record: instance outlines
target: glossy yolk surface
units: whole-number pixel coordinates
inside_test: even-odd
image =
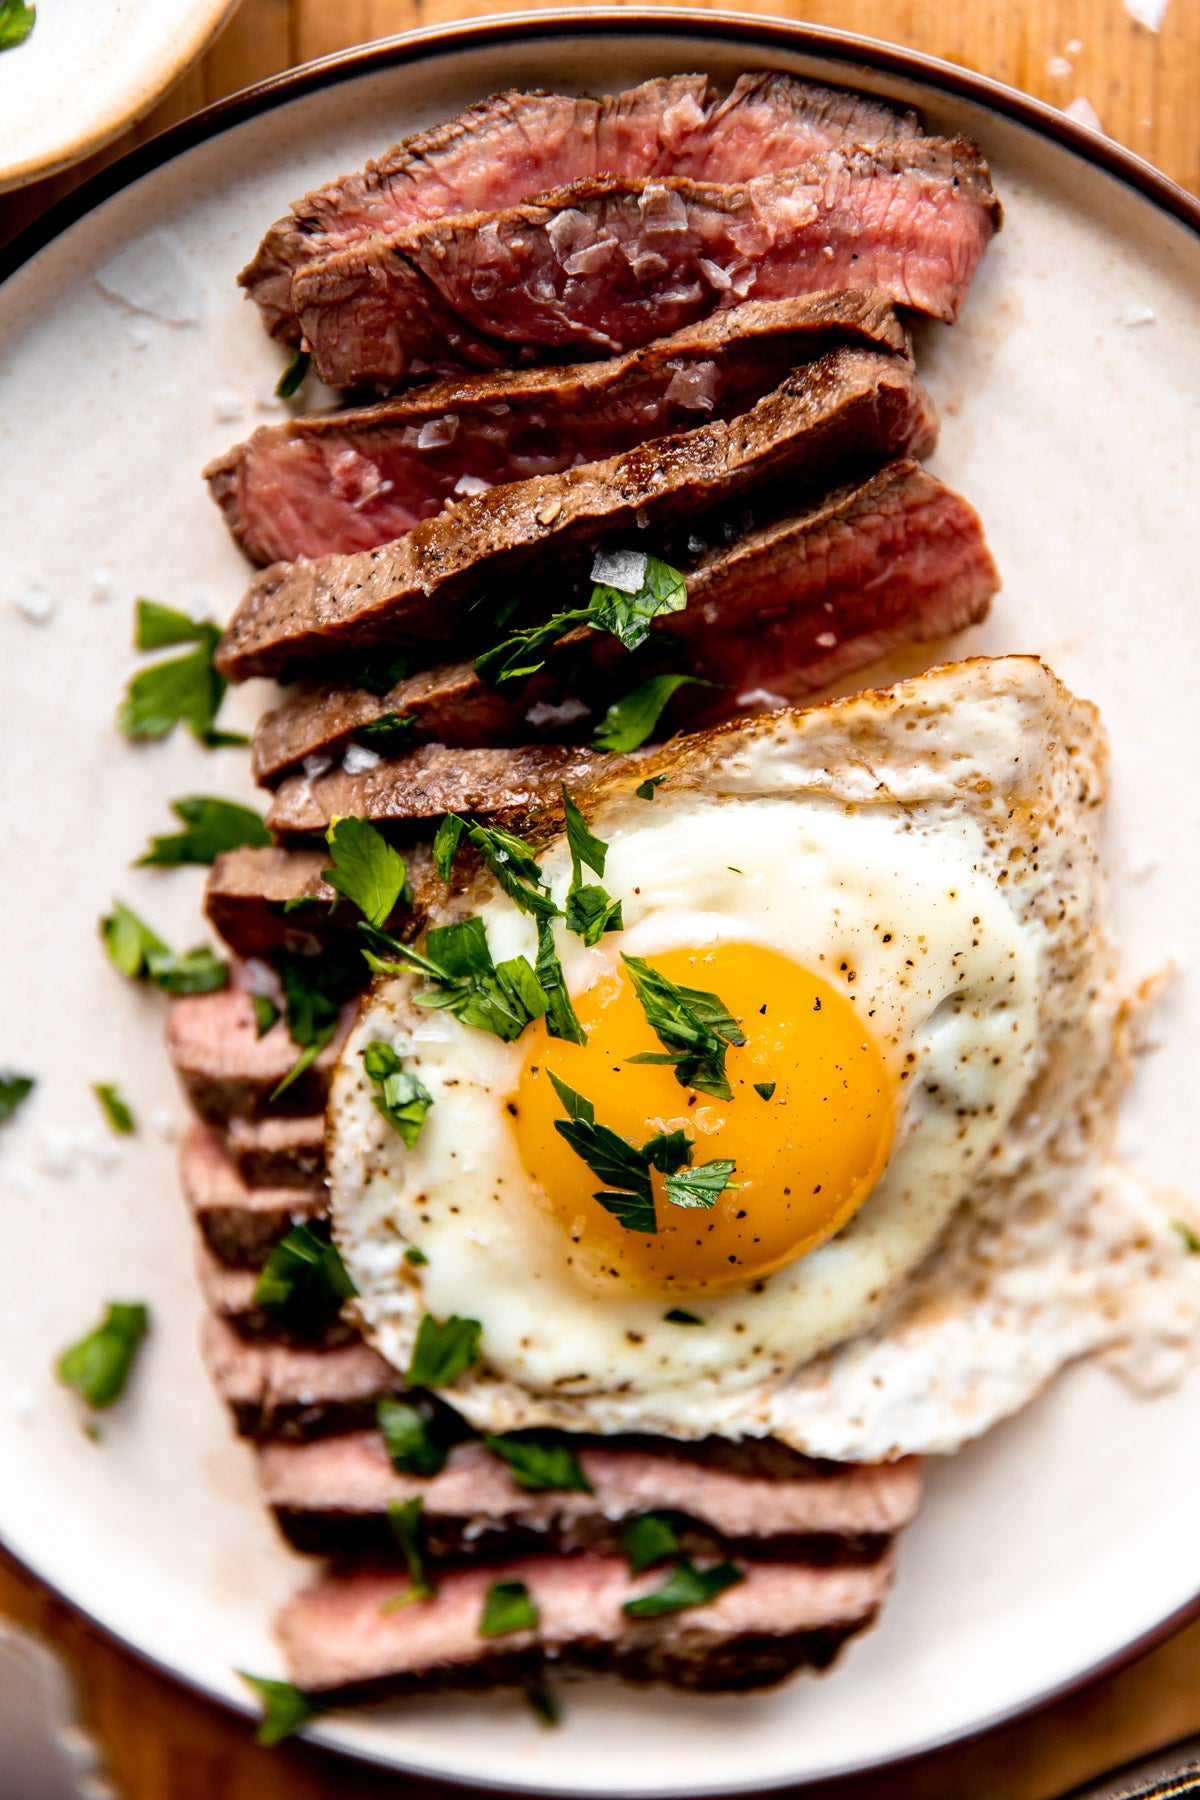
[[[727,1050],[726,1072],[735,1097],[726,1102],[681,1086],[671,1066],[629,1064],[635,1053],[662,1051],[622,964],[574,1002],[589,1041],[583,1047],[548,1037],[540,1020],[526,1035],[529,1048],[510,1110],[526,1171],[563,1227],[569,1263],[587,1286],[600,1292],[703,1293],[745,1286],[815,1248],[839,1229],[866,1199],[886,1165],[894,1134],[893,1083],[880,1053],[845,994],[790,959],[760,946],[734,943],[667,952],[647,958],[651,965],[679,985],[715,992],[738,1021],[747,1043]],[[657,1233],[628,1230],[593,1197],[602,1184],[554,1127],[566,1114],[547,1076],[550,1070],[594,1105],[596,1119],[639,1147],[656,1134],[682,1127],[694,1141],[693,1164],[732,1158],[737,1189],[724,1192],[711,1210],[683,1209],[666,1201],[662,1174],[653,1173]],[[774,1093],[764,1101],[753,1084],[774,1081]]]

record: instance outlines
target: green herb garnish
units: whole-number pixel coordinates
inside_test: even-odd
[[[256,1693],[263,1706],[262,1719],[256,1734],[256,1742],[263,1747],[273,1747],[317,1717],[322,1709],[315,1701],[289,1682],[256,1677],[240,1670],[238,1675]]]
[[[404,966],[414,967],[428,977],[433,985],[414,996],[415,1005],[448,1011],[463,1023],[492,1033],[507,1042],[517,1039],[533,1019],[546,1015],[550,1001],[528,960],[519,956],[494,965],[482,919],[474,917],[427,931],[425,953],[420,953],[383,932],[364,926],[359,928],[367,947],[367,962],[373,971],[392,974]],[[378,951],[392,951],[399,961],[384,959]]]
[[[635,795],[645,801],[652,801],[655,797],[656,789],[666,781],[666,776],[649,777],[635,788]]]
[[[734,1097],[725,1072],[726,1047],[744,1045],[746,1040],[737,1023],[716,994],[675,984],[641,958],[621,954],[648,1022],[665,1048],[665,1054],[642,1052],[628,1059],[632,1063],[673,1064],[679,1084],[727,1101]]]
[[[346,679],[348,685],[362,688],[375,697],[383,697],[408,678],[412,671],[412,658],[402,655],[394,655],[383,660],[387,653],[380,650],[369,653],[360,663],[347,670]]]
[[[427,1265],[429,1259],[424,1252],[415,1246],[411,1246],[404,1251],[404,1259],[407,1264],[414,1267]]]
[[[482,1327],[478,1321],[453,1315],[441,1322],[427,1312],[421,1319],[405,1379],[409,1386],[432,1388],[449,1387],[479,1359]]]
[[[390,711],[367,725],[359,727],[355,734],[356,740],[387,758],[399,756],[410,748],[417,724],[416,717]]]
[[[538,1613],[527,1586],[522,1580],[496,1581],[488,1590],[479,1627],[480,1637],[492,1638],[524,1630],[535,1630],[539,1622]]]
[[[216,731],[215,720],[228,685],[215,669],[213,658],[222,635],[218,626],[141,598],[136,603],[135,646],[140,651],[193,642],[198,647],[183,656],[158,662],[131,679],[116,719],[122,734],[134,739],[158,739],[168,734],[177,724],[185,723],[201,743],[209,748],[248,743],[246,736]]]
[[[35,1078],[22,1075],[9,1071],[0,1073],[0,1122],[10,1119],[32,1091],[36,1084]]]
[[[344,1003],[360,991],[363,985],[361,960],[352,947],[327,947],[319,956],[279,958],[278,968],[284,992],[285,1012],[290,1037],[302,1052],[298,1060],[273,1091],[272,1101],[284,1093],[316,1060],[337,1032]]]
[[[372,1095],[373,1105],[401,1137],[408,1149],[413,1148],[433,1098],[418,1078],[404,1069],[401,1059],[389,1044],[376,1039],[361,1052],[366,1073],[376,1091]]]
[[[0,51],[16,46],[27,38],[36,20],[36,7],[25,4],[23,0],[0,0]]]
[[[663,1315],[663,1322],[684,1326],[702,1326],[707,1323],[703,1318],[679,1308],[672,1308]]]
[[[477,821],[468,821],[455,814],[447,814],[441,824],[434,840],[434,865],[442,880],[449,882],[454,858],[464,836],[474,848],[501,888],[521,910],[540,920],[561,916],[561,911],[551,897],[539,864],[521,839],[501,828],[484,826]]]
[[[775,1081],[757,1082],[753,1084],[754,1090],[764,1101],[770,1101],[774,1095],[777,1085]]]
[[[114,1404],[124,1390],[138,1350],[148,1328],[148,1308],[142,1303],[108,1303],[105,1319],[96,1329],[65,1351],[59,1359],[56,1373],[63,1383],[77,1390],[92,1410],[100,1410]]]
[[[1184,1222],[1177,1220],[1171,1220],[1172,1227],[1181,1239],[1187,1251],[1191,1254],[1200,1253],[1200,1237]]]
[[[545,1727],[556,1727],[559,1722],[559,1713],[557,1704],[553,1694],[544,1684],[536,1683],[525,1688],[527,1702],[537,1718]]]
[[[307,377],[311,362],[310,352],[298,348],[294,352],[275,387],[275,396],[282,400],[289,400],[295,395]]]
[[[568,1118],[554,1121],[556,1130],[606,1188],[592,1196],[627,1229],[650,1234],[657,1233],[657,1224],[650,1174],[650,1165],[645,1154],[608,1127],[596,1124],[593,1104],[547,1071]]]
[[[270,1031],[281,1015],[280,1009],[269,996],[255,993],[251,995],[256,1024],[256,1034],[260,1038]]]
[[[406,866],[403,857],[389,844],[380,831],[365,818],[344,816],[334,819],[326,833],[326,840],[334,866],[321,871],[322,879],[354,904],[373,925],[382,928],[406,891]]]
[[[698,1569],[690,1558],[682,1558],[659,1589],[638,1599],[625,1603],[622,1610],[628,1616],[638,1618],[657,1617],[710,1603],[722,1593],[745,1579],[743,1571],[730,1562],[723,1562],[704,1570]]]
[[[573,1007],[555,944],[553,926],[549,919],[541,919],[537,925],[538,950],[535,965],[535,974],[548,1003],[545,1016],[547,1035],[582,1045],[587,1043],[587,1036]]]
[[[358,1293],[336,1245],[306,1224],[293,1228],[272,1250],[255,1286],[255,1302],[295,1332],[312,1337],[339,1316],[343,1302]]]
[[[400,1473],[424,1476],[436,1475],[444,1467],[450,1447],[436,1435],[430,1422],[421,1410],[409,1403],[385,1397],[377,1403],[376,1416],[393,1467]]]
[[[524,680],[544,666],[548,649],[556,640],[579,625],[607,631],[629,649],[637,649],[647,638],[651,621],[662,613],[683,610],[688,600],[683,574],[658,559],[635,551],[626,553],[632,570],[625,579],[639,581],[631,591],[602,581],[595,583],[588,606],[561,611],[536,625],[516,630],[476,658],[475,669],[480,678],[497,687],[508,681]],[[615,565],[617,559],[609,557],[596,564],[605,573],[605,563]],[[508,607],[505,623],[516,609]]]
[[[124,902],[114,902],[113,912],[100,921],[101,935],[110,959],[121,973],[132,979],[146,979],[163,992],[173,995],[193,995],[211,992],[226,987],[229,977],[228,965],[216,959],[208,946],[201,946],[181,954],[174,953]]]
[[[389,1503],[387,1516],[390,1528],[407,1564],[410,1583],[408,1589],[385,1603],[381,1610],[386,1615],[409,1604],[430,1599],[436,1592],[436,1585],[426,1576],[422,1556],[422,1497],[418,1495],[406,1501]]]
[[[620,1540],[628,1558],[631,1570],[635,1574],[678,1554],[680,1546],[675,1529],[668,1519],[659,1514],[647,1513],[633,1519],[624,1526],[620,1534]]]
[[[665,674],[654,677],[637,687],[610,706],[593,736],[593,744],[597,749],[616,753],[630,752],[640,747],[653,732],[666,705],[680,687],[687,685],[715,685],[686,674]]]
[[[147,853],[140,858],[138,866],[177,866],[185,864],[211,865],[219,855],[243,846],[267,847],[272,840],[260,814],[253,809],[218,798],[194,796],[171,802],[171,809],[185,826],[184,831],[152,838]]]
[[[572,863],[572,878],[566,905],[567,928],[581,937],[586,945],[594,946],[605,932],[622,929],[622,902],[612,900],[604,888],[597,885],[584,885],[582,871],[585,866],[603,877],[608,846],[590,830],[577,806],[573,803],[563,784],[562,793],[564,805],[567,841]]]
[[[130,1108],[120,1095],[114,1084],[94,1084],[93,1091],[102,1108],[113,1131],[120,1135],[133,1134],[136,1128],[134,1117]]]
[[[521,1434],[490,1435],[485,1438],[486,1448],[506,1463],[517,1485],[530,1491],[592,1492],[591,1485],[582,1469],[575,1451],[566,1443],[542,1433],[528,1432]]]
[[[732,1160],[714,1159],[695,1167],[682,1169],[665,1177],[665,1195],[670,1203],[682,1208],[711,1209],[724,1191],[737,1185],[729,1181],[735,1166]]]

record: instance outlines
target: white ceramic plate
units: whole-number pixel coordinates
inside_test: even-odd
[[[61,0],[40,0],[33,30],[22,44],[0,53],[0,192],[66,167],[97,150],[142,118],[203,52],[238,5],[236,0]]]
[[[1084,134],[959,72],[772,22],[622,11],[499,20],[413,38],[306,72],[201,118],[106,180],[0,290],[0,464],[4,502],[0,635],[7,924],[1,948],[0,1061],[38,1074],[38,1093],[0,1142],[0,1533],[15,1556],[138,1652],[212,1695],[246,1705],[232,1668],[277,1669],[268,1619],[305,1567],[281,1548],[258,1502],[248,1450],[234,1440],[199,1363],[190,1237],[166,1139],[183,1112],[160,1050],[161,1002],[122,983],[101,957],[94,922],[117,892],[180,943],[198,937],[199,871],[132,871],[128,866],[181,792],[251,793],[240,752],[202,753],[184,738],[135,750],[113,733],[112,710],[131,667],[130,600],[137,593],[228,612],[247,574],[198,478],[202,463],[262,419],[280,362],[232,281],[265,226],[295,194],[489,91],[511,83],[604,89],[670,70],[703,68],[719,79],[767,62],[881,91],[919,106],[930,126],[976,134],[991,160],[1008,215],[956,328],[923,331],[921,366],[945,419],[936,468],[980,506],[1006,583],[990,623],[961,648],[1036,651],[1105,711],[1115,748],[1110,855],[1120,924],[1135,970],[1177,957],[1182,972],[1126,1111],[1128,1149],[1153,1176],[1185,1183],[1196,1167],[1195,924],[1200,875],[1200,616],[1194,603],[1200,532],[1192,454],[1200,389],[1200,247],[1183,198]],[[1200,1383],[1155,1401],[1136,1400],[1099,1368],[1078,1368],[1024,1415],[930,1475],[927,1506],[903,1544],[898,1585],[881,1623],[830,1675],[761,1696],[701,1699],[599,1686],[572,1691],[562,1730],[543,1731],[510,1696],[432,1700],[323,1721],[314,1737],[353,1755],[463,1780],[580,1794],[723,1793],[888,1763],[1034,1705],[1143,1642],[1200,1595]],[[149,1300],[155,1327],[131,1394],[90,1443],[50,1363],[111,1296]],[[146,1123],[112,1167],[89,1083],[117,1079]],[[148,278],[174,324],[105,293]],[[38,625],[10,603],[30,590],[56,610]],[[263,695],[242,692],[231,712],[248,724]]]

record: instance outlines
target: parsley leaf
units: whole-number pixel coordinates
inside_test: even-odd
[[[406,1402],[385,1398],[377,1402],[376,1416],[393,1468],[400,1473],[425,1476],[437,1475],[445,1465],[450,1447],[435,1431],[434,1424],[418,1407]]]
[[[560,916],[560,910],[550,895],[539,864],[521,839],[501,828],[485,826],[476,821],[468,821],[455,814],[448,814],[440,826],[434,842],[434,866],[443,881],[449,882],[454,858],[463,836],[471,843],[502,889],[520,909],[540,920]]]
[[[291,1230],[272,1250],[255,1286],[255,1302],[294,1331],[312,1337],[339,1316],[343,1302],[358,1293],[336,1245],[305,1224]]]
[[[672,1570],[661,1587],[649,1594],[625,1603],[622,1610],[628,1617],[641,1618],[657,1617],[710,1603],[726,1590],[744,1580],[744,1573],[733,1563],[723,1562],[704,1570],[698,1569],[690,1558],[684,1557]]]
[[[673,1175],[681,1168],[692,1163],[693,1146],[683,1129],[677,1129],[669,1133],[658,1134],[643,1146],[643,1154],[651,1166],[667,1175]]]
[[[753,1084],[754,1090],[764,1101],[770,1101],[775,1093],[777,1084],[774,1080],[767,1082],[757,1082]]]
[[[514,1480],[521,1488],[531,1491],[591,1492],[592,1488],[580,1465],[576,1452],[566,1443],[542,1433],[529,1432],[518,1435],[491,1435],[484,1438],[486,1448],[506,1463]]]
[[[229,976],[228,965],[216,959],[208,946],[201,946],[180,954],[175,953],[136,915],[122,902],[114,902],[114,911],[100,921],[101,936],[110,959],[121,973],[132,979],[147,979],[161,991],[173,995],[190,995],[208,993],[227,986]]]
[[[636,649],[647,639],[651,621],[660,614],[681,611],[687,606],[686,580],[681,572],[653,556],[645,556],[639,585],[633,590],[605,582],[602,577],[609,572],[609,565],[623,559],[619,552],[616,558],[606,554],[598,557],[592,571],[594,578],[600,576],[593,590],[589,611],[592,622],[618,638],[627,649]]]
[[[291,1039],[301,1050],[300,1058],[271,1094],[272,1101],[281,1096],[316,1060],[338,1030],[342,1005],[362,988],[362,964],[353,947],[328,947],[317,956],[279,958],[278,968],[284,992],[286,1021]]]
[[[704,1326],[707,1320],[679,1308],[674,1308],[663,1314],[663,1321],[682,1326]]]
[[[685,1168],[667,1175],[665,1181],[665,1194],[669,1203],[682,1208],[711,1209],[723,1192],[738,1185],[729,1181],[735,1166],[733,1160],[715,1159],[693,1168]]]
[[[245,736],[216,731],[215,720],[228,685],[215,669],[213,658],[222,635],[219,627],[142,598],[136,602],[135,647],[142,651],[191,641],[198,647],[183,656],[159,662],[130,679],[116,722],[123,735],[135,739],[158,739],[168,734],[176,725],[184,722],[205,747],[246,744]]]
[[[24,0],[0,0],[0,50],[11,48],[23,42],[32,29],[36,19],[36,7],[24,4]]]
[[[609,1127],[596,1125],[593,1105],[548,1070],[548,1074],[568,1118],[554,1121],[556,1130],[599,1180],[615,1191],[598,1191],[593,1197],[626,1228],[652,1234],[658,1230],[647,1157]]]
[[[148,1308],[142,1303],[108,1303],[105,1318],[97,1328],[65,1351],[59,1359],[56,1372],[61,1382],[77,1390],[91,1409],[97,1410],[108,1407],[118,1399],[124,1390],[138,1350],[148,1328]]]
[[[571,799],[564,784],[561,789],[564,806],[567,841],[572,863],[572,885],[578,887],[582,882],[582,867],[586,866],[599,876],[604,876],[608,845],[590,830],[580,810]]]
[[[479,1359],[482,1327],[477,1320],[452,1315],[443,1322],[427,1312],[421,1319],[405,1379],[410,1386],[436,1388],[450,1386]]]
[[[1194,1254],[1200,1252],[1200,1239],[1191,1227],[1179,1220],[1172,1220],[1171,1225],[1180,1238],[1189,1254]]]
[[[368,965],[376,972],[393,973],[406,964],[426,974],[434,984],[413,997],[416,1005],[447,1011],[466,1024],[491,1032],[507,1042],[518,1038],[532,1019],[545,1015],[550,1002],[527,959],[519,957],[494,965],[482,919],[473,917],[427,931],[425,955],[368,925],[359,928],[365,942]],[[401,961],[386,961],[377,953],[380,948],[394,951]]]
[[[553,1694],[544,1684],[534,1683],[526,1688],[525,1694],[531,1709],[542,1724],[547,1727],[555,1727],[559,1722],[559,1710]]]
[[[647,1513],[630,1520],[621,1531],[620,1540],[628,1558],[631,1570],[636,1575],[656,1563],[677,1555],[680,1547],[676,1531],[668,1519],[659,1514]]]
[[[346,671],[347,685],[360,687],[376,697],[382,697],[408,678],[412,671],[412,658],[402,655],[393,656],[385,660],[380,660],[386,653],[378,650],[370,653],[358,664]]]
[[[412,715],[401,715],[391,710],[367,725],[359,727],[355,735],[357,741],[388,758],[398,756],[410,748],[418,720]]]
[[[376,1091],[372,1096],[373,1104],[411,1150],[414,1146],[429,1108],[434,1104],[433,1098],[418,1078],[404,1069],[401,1059],[389,1044],[376,1039],[361,1052],[366,1073]]]
[[[409,1246],[404,1253],[405,1262],[414,1267],[427,1265],[428,1259],[425,1253],[415,1246]]]
[[[535,974],[548,1003],[545,1016],[548,1035],[581,1045],[587,1043],[587,1037],[572,1004],[555,944],[552,922],[548,919],[540,919],[537,926],[538,940]]]
[[[325,834],[334,867],[322,871],[322,878],[356,906],[374,926],[383,927],[404,893],[407,876],[405,861],[368,819],[343,816],[334,819]]]
[[[31,1092],[36,1084],[36,1079],[9,1071],[0,1073],[0,1122],[10,1119]]]
[[[583,885],[582,872],[584,866],[603,876],[608,846],[591,831],[563,784],[562,791],[565,814],[567,841],[572,863],[572,878],[566,905],[566,922],[569,930],[581,937],[586,945],[594,946],[605,932],[622,929],[622,903],[611,899],[605,889],[598,885]]]
[[[476,658],[475,671],[481,680],[498,688],[509,682],[526,679],[544,667],[547,651],[554,642],[577,626],[590,624],[592,620],[589,608],[575,608],[555,613],[537,625],[518,629]]]
[[[635,793],[637,797],[645,801],[652,801],[655,797],[655,793],[658,787],[662,785],[667,778],[664,776],[649,777],[635,788]]]
[[[593,736],[594,748],[610,752],[630,752],[642,745],[654,730],[664,709],[677,690],[684,685],[716,685],[685,674],[664,674],[652,678],[634,689],[610,706]]]
[[[219,855],[242,846],[267,847],[272,840],[260,814],[253,809],[218,798],[194,796],[171,802],[171,809],[185,826],[185,831],[152,838],[147,853],[139,859],[138,866],[176,866],[184,864],[211,865]]]
[[[436,1593],[436,1586],[426,1575],[422,1558],[422,1497],[418,1495],[404,1502],[389,1502],[387,1514],[390,1528],[407,1564],[410,1582],[409,1588],[386,1603],[381,1610],[386,1615],[408,1604],[429,1599]]]
[[[256,1034],[260,1038],[270,1031],[281,1015],[280,1009],[270,997],[262,994],[255,993],[251,995],[256,1023]]]
[[[293,398],[307,377],[311,362],[310,352],[297,348],[278,381],[274,390],[277,398],[287,400]]]
[[[132,1134],[136,1128],[134,1117],[130,1108],[120,1096],[115,1084],[94,1084],[93,1090],[102,1108],[113,1131],[120,1135]]]
[[[539,1621],[538,1613],[526,1584],[521,1580],[495,1581],[488,1590],[479,1627],[479,1635],[487,1639],[520,1631],[537,1629]]]
[[[263,1714],[256,1736],[256,1742],[263,1747],[273,1747],[317,1717],[322,1709],[317,1703],[290,1682],[257,1677],[239,1669],[238,1674],[253,1690],[262,1702]]]
[[[726,1045],[742,1046],[747,1039],[716,993],[676,985],[641,958],[621,954],[648,1022],[664,1046],[667,1054],[640,1053],[628,1059],[632,1063],[672,1063],[679,1084],[727,1101],[734,1097],[725,1072]]]

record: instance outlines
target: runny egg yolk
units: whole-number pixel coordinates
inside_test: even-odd
[[[527,1033],[529,1048],[510,1109],[525,1169],[569,1238],[571,1268],[592,1291],[699,1295],[744,1286],[794,1261],[836,1233],[865,1201],[886,1166],[894,1135],[893,1083],[882,1056],[845,993],[781,954],[754,944],[724,943],[650,956],[650,965],[679,985],[715,992],[737,1020],[747,1044],[726,1050],[726,1073],[735,1097],[727,1102],[679,1085],[672,1066],[629,1063],[635,1053],[663,1051],[623,967],[601,977],[574,1002],[589,1041],[583,1046],[548,1037],[541,1021]],[[663,1175],[652,1173],[657,1232],[629,1230],[593,1197],[602,1184],[554,1127],[565,1111],[548,1077],[550,1071],[593,1104],[596,1119],[639,1148],[656,1134],[683,1128],[694,1142],[693,1167],[715,1158],[734,1161],[733,1183],[708,1210],[680,1207],[666,1200]],[[774,1091],[765,1100],[754,1087],[774,1082]]]

